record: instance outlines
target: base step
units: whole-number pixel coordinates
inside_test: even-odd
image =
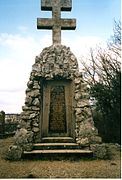
[[[82,150],[76,149],[78,150],[74,149],[76,150],[66,149],[61,150],[57,149],[59,150],[36,150],[28,151],[24,151],[24,154],[68,154],[66,153],[70,154],[68,153],[75,154],[92,154],[92,151],[90,150]]]

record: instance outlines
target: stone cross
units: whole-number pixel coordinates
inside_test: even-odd
[[[72,0],[42,0],[41,3],[41,10],[47,10],[52,11],[52,19],[50,18],[37,18],[37,29],[52,29],[52,32],[53,44],[61,44],[61,30],[74,30],[76,27],[76,20],[74,19],[62,19],[61,16],[61,11],[71,11],[72,5]]]

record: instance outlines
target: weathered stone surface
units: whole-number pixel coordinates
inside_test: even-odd
[[[104,144],[92,144],[91,143],[90,148],[93,152],[94,157],[100,159],[106,159],[107,157],[107,152],[106,145]]]
[[[97,143],[98,144],[102,143],[102,138],[99,136],[90,136],[89,139],[90,143],[95,144]]]
[[[30,114],[29,119],[33,119],[38,115],[35,111],[34,113]]]
[[[28,144],[23,144],[23,150],[28,151],[32,151],[33,149],[33,143],[26,143]]]
[[[82,113],[82,109],[80,108],[75,108],[76,115],[78,115]]]
[[[28,106],[31,106],[32,102],[32,98],[33,97],[27,96],[26,95],[25,104],[28,104]]]
[[[79,92],[75,94],[75,100],[79,100],[81,97],[81,93]]]
[[[86,100],[82,99],[80,99],[77,103],[77,107],[88,107],[89,105],[89,103],[87,99]]]
[[[88,137],[84,137],[86,138],[82,138],[76,139],[77,143],[81,145],[79,146],[89,146],[89,141]]]
[[[90,123],[81,122],[79,128],[79,134],[81,137],[85,137],[86,135],[86,137],[92,135],[94,133],[95,129],[93,128],[92,127]]]
[[[22,107],[23,112],[30,111],[39,111],[41,109],[39,107],[33,106],[26,106],[26,105]],[[21,115],[24,116],[24,115],[25,114]],[[24,119],[23,116],[22,118]]]
[[[30,149],[32,149],[33,137],[33,132],[31,131],[27,131],[27,129],[22,128],[16,132],[15,137],[15,144],[19,147],[23,148],[23,150]]]
[[[21,147],[20,146],[12,145],[14,146],[10,146],[6,155],[6,158],[10,160],[17,160],[21,159],[22,153],[23,151]]]
[[[30,115],[29,112],[26,111],[26,112],[23,112],[21,113],[21,117],[23,120],[28,120]],[[27,112],[27,113],[26,112]]]
[[[33,89],[40,89],[40,87],[39,83],[35,81],[34,84]]]
[[[27,95],[34,98],[35,97],[39,96],[40,94],[39,90],[37,89],[35,90],[33,90],[27,93]]]
[[[34,128],[35,127],[39,127],[39,124],[37,123],[33,123]]]
[[[81,83],[81,79],[80,78],[76,78],[74,81],[76,85],[80,84]]]
[[[17,144],[21,145],[25,143],[27,143],[27,138],[25,138],[27,134],[27,130],[23,128],[21,128],[21,129],[17,131],[14,138],[15,138],[16,145],[19,145]]]
[[[39,127],[33,127],[32,131],[36,133],[39,132]]]
[[[82,111],[83,109],[83,114],[84,114],[86,118],[91,118],[92,117],[91,114],[91,110],[89,104],[88,105],[88,106],[83,107]],[[93,123],[93,120],[92,121]]]
[[[28,88],[32,88],[33,86],[33,81],[29,81],[27,84]]]
[[[35,98],[32,103],[32,105],[37,106],[37,108],[40,104],[40,102],[38,98]]]

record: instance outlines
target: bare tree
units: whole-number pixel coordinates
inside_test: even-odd
[[[81,62],[84,68],[83,69],[83,75],[85,80],[90,86],[95,84],[99,82],[104,84],[109,85],[111,80],[114,76],[117,73],[121,71],[121,66],[120,59],[117,54],[116,54],[111,50],[108,49],[103,51],[102,49],[99,49],[96,56],[96,51],[95,54],[93,49],[90,49],[90,59],[86,60],[82,59]]]
[[[94,97],[97,103],[96,104],[96,108],[102,115],[102,120],[100,123],[102,122],[104,124],[100,124],[100,128],[104,126],[104,133],[106,138],[108,138],[108,141],[117,142],[121,143],[120,142],[120,127],[121,118],[120,114],[121,96],[121,61],[120,63],[121,55],[121,29],[120,24],[115,23],[114,35],[112,38],[112,42],[109,42],[108,47],[105,51],[101,48],[99,48],[96,53],[96,50],[90,49],[90,58],[86,60],[87,59],[82,59],[81,62],[84,68],[83,71],[84,80],[86,81],[89,86],[91,97]],[[96,120],[99,121],[99,118]]]

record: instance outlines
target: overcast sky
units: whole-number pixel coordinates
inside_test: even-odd
[[[0,110],[3,110],[7,113],[19,113],[23,110],[21,108],[24,104],[26,85],[29,79],[31,68],[35,61],[35,56],[39,54],[42,50],[44,48],[52,44],[52,34],[51,30],[37,30],[37,17],[47,18],[51,18],[51,12],[47,12],[41,11],[40,4],[40,0],[0,0]],[[68,18],[76,18],[77,22],[77,27],[75,31],[68,31],[62,32],[62,44],[70,47],[72,51],[79,60],[82,55],[87,57],[88,49],[91,47],[95,48],[97,44],[102,46],[109,39],[113,32],[114,20],[120,20],[120,8],[121,0],[72,0],[72,12],[63,12],[61,17]]]

